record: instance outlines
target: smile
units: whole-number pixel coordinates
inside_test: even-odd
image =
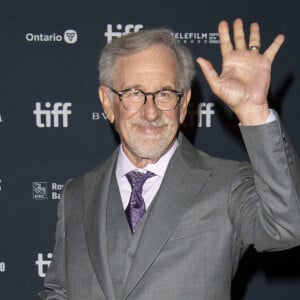
[[[161,133],[164,127],[163,125],[159,126],[147,125],[137,125],[138,130],[142,133],[146,135],[150,135],[157,134]]]

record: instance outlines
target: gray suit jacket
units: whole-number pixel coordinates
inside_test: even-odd
[[[279,121],[275,121],[266,125],[240,128],[248,151],[251,164],[232,161],[215,158],[194,149],[184,137],[180,136],[180,144],[169,164],[164,180],[147,216],[135,255],[122,292],[121,300],[180,300],[184,299],[193,300],[230,300],[231,280],[235,273],[240,259],[246,248],[252,245],[259,251],[271,251],[289,248],[300,244],[300,167],[299,160]],[[53,259],[45,279],[46,290],[40,293],[40,299],[105,300],[116,300],[115,293],[109,269],[106,230],[106,213],[108,189],[117,157],[116,151],[110,158],[95,169],[76,179],[69,181],[65,186],[63,199],[59,203],[55,250]]]

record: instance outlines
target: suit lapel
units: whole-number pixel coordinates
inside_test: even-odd
[[[85,175],[84,188],[84,223],[87,246],[92,264],[100,285],[105,295],[105,299],[111,300],[115,298],[114,290],[109,268],[107,248],[106,217],[107,203],[111,176],[113,176],[114,167],[118,151],[115,152],[110,160],[109,160],[97,169]]]
[[[200,161],[197,151],[184,139],[171,160],[169,164],[168,169],[160,189],[151,207],[143,229],[131,268],[128,275],[126,284],[123,293],[124,299],[126,299],[159,254],[165,244],[177,226],[182,216],[188,208],[192,205],[194,201],[198,201],[199,197],[196,197],[210,175],[210,171],[204,169]]]

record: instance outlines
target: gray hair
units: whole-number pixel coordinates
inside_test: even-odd
[[[140,51],[155,45],[161,45],[170,48],[175,54],[179,68],[179,81],[180,89],[187,90],[191,87],[191,84],[195,74],[195,69],[192,56],[189,50],[178,42],[176,40],[172,32],[167,29],[154,29],[150,30],[144,30],[137,32],[128,34],[121,37],[113,39],[113,41],[105,46],[100,57],[99,64],[99,80],[100,84],[112,87],[114,80],[114,65],[118,57],[134,54]]]

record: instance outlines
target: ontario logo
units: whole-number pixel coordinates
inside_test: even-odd
[[[64,42],[68,44],[75,44],[78,40],[78,36],[77,31],[72,29],[67,29],[69,30],[65,30],[62,34],[54,33],[34,33],[30,32],[25,34],[25,40],[28,42],[32,42],[51,43],[57,43]]]

